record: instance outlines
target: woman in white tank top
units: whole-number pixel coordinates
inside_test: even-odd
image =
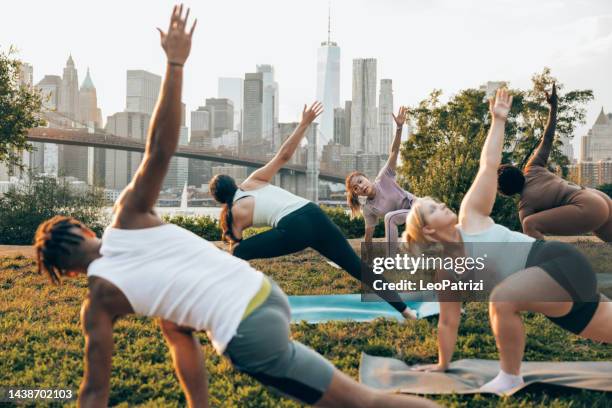
[[[486,257],[485,279],[489,279],[501,272],[500,279],[495,281],[489,299],[492,328],[499,348],[501,370],[497,376],[480,389],[487,392],[503,393],[521,384],[520,367],[525,345],[525,333],[519,312],[526,311],[542,313],[559,326],[580,336],[598,341],[612,342],[612,303],[603,300],[598,292],[594,273],[588,260],[576,249],[568,244],[551,241],[539,241],[495,223],[490,217],[497,193],[497,170],[501,161],[505,123],[511,106],[512,98],[505,89],[499,89],[495,99],[490,101],[490,109],[493,119],[480,159],[480,167],[474,182],[462,201],[458,216],[443,204],[429,197],[417,199],[408,215],[403,239],[414,254],[421,254],[427,247],[458,248],[461,256]],[[440,307],[439,342],[439,363],[415,368],[426,371],[445,371],[449,366],[455,345],[461,312],[461,302],[441,302]]]
[[[209,189],[215,200],[223,205],[220,220],[223,231],[223,238],[229,241],[234,255],[245,260],[276,257],[297,252],[307,248],[313,248],[371,288],[374,280],[381,280],[380,276],[375,275],[367,268],[363,268],[369,272],[362,275],[362,265],[360,259],[339,229],[316,204],[271,184],[270,181],[291,158],[300,144],[306,131],[312,122],[322,111],[322,105],[317,102],[308,107],[304,106],[301,123],[282,145],[276,155],[264,166],[252,173],[244,182],[237,186],[233,178],[226,175],[215,176],[210,182]],[[395,291],[374,291],[406,318],[414,318],[414,315]],[[242,239],[244,229],[252,226],[269,226],[273,228],[243,241]]]

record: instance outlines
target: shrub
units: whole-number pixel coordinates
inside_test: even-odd
[[[100,236],[107,222],[103,209],[104,203],[103,194],[99,189],[91,188],[84,191],[80,191],[73,189],[67,181],[53,177],[29,174],[28,181],[21,185],[11,187],[0,199],[0,244],[25,245],[32,244],[35,231],[40,223],[56,215],[72,216],[85,224]]]
[[[218,221],[210,216],[194,216],[174,215],[172,216],[166,215],[161,218],[166,222],[174,224],[186,229],[203,238],[210,241],[216,241],[221,240],[221,230],[219,226]]]

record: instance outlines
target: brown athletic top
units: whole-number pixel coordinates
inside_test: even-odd
[[[547,169],[547,163],[552,147],[557,120],[557,102],[556,89],[553,89],[553,97],[549,102],[551,106],[550,108],[548,120],[543,137],[533,155],[525,167],[524,173],[525,179],[525,183],[519,204],[519,215],[521,223],[525,217],[534,213],[565,205],[567,205],[574,194],[583,189],[583,187],[567,181]]]
[[[525,180],[525,185],[521,195],[519,207],[521,222],[525,216],[541,211],[560,206],[567,205],[574,194],[582,189],[582,187],[566,180],[551,172],[545,167],[537,165],[533,165],[526,168],[524,172]]]

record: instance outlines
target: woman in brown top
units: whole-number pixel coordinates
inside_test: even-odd
[[[557,119],[558,99],[555,84],[550,95],[546,92],[546,99],[550,106],[548,121],[542,140],[526,166],[524,172],[515,166],[503,165],[498,168],[498,188],[501,193],[509,196],[520,193],[519,214],[524,233],[538,239],[544,239],[544,234],[559,235],[574,235],[592,232],[605,242],[612,242],[612,200],[604,193],[598,190],[582,187],[567,181],[548,170],[546,166],[553,142]]]

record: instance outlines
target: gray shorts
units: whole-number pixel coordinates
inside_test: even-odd
[[[277,285],[271,281],[272,285],[271,292],[266,300],[240,323],[237,332],[228,345],[225,354],[237,369],[253,377],[263,384],[274,387],[286,395],[308,404],[314,404],[319,401],[329,386],[335,369],[333,365],[317,352],[290,338],[290,309],[287,297]]]

